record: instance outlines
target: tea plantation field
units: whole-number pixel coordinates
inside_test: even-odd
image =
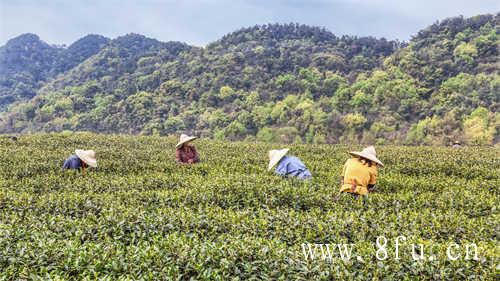
[[[350,150],[363,148],[358,146],[304,145],[286,146],[308,166],[314,178],[311,182],[284,180],[267,172],[267,150],[282,146],[260,143],[237,143],[202,140],[195,141],[203,163],[193,166],[179,166],[174,159],[176,138],[125,136],[106,136],[82,133],[73,135],[53,134],[21,136],[17,144],[5,138],[0,138],[0,280],[93,280],[97,279],[110,280],[258,280],[262,279],[297,280],[496,280],[500,271],[499,258],[500,212],[500,148],[377,147],[377,153],[386,166],[380,170],[377,192],[365,198],[338,193],[341,170]],[[99,168],[88,171],[85,176],[71,171],[61,172],[61,164],[76,148],[96,150]],[[319,250],[314,244],[352,244],[352,257],[342,259],[335,248],[331,260],[318,253],[314,259],[304,256],[304,244]],[[396,239],[399,235],[406,237],[400,239],[396,253]],[[425,259],[419,259],[421,245]]]

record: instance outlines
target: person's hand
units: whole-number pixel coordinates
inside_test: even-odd
[[[353,192],[354,193],[356,189],[356,185],[352,184],[354,185],[351,185],[351,192]]]
[[[193,162],[192,158],[191,160],[190,158],[188,161],[189,164],[192,164]]]

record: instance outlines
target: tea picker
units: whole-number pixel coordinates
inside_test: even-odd
[[[383,168],[383,163],[377,158],[375,149],[372,145],[359,152],[355,151],[349,152],[353,157],[347,160],[343,167],[340,192],[346,192],[358,195],[365,195],[374,190],[378,173],[377,168],[379,165]]]
[[[197,137],[191,136],[185,135],[187,134],[182,134],[178,143],[176,146],[176,161],[181,164],[192,164],[197,163],[200,161],[198,153],[195,147],[192,143],[193,140],[197,139]]]
[[[95,154],[96,153],[92,150],[84,150],[76,149],[74,154],[67,158],[64,163],[62,167],[63,170],[70,169],[72,169],[81,170],[84,175],[87,167],[97,167],[97,162]]]
[[[302,180],[311,179],[312,177],[310,172],[299,158],[292,156],[287,156],[289,149],[280,149],[278,150],[270,150],[268,153],[269,158],[269,162],[268,169],[269,171],[276,165],[275,173],[283,177],[295,177]]]

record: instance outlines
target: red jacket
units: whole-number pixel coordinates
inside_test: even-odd
[[[192,163],[196,163],[200,161],[199,156],[195,148],[190,146],[183,145],[181,148],[176,149],[176,159],[178,163],[190,163],[190,159]]]

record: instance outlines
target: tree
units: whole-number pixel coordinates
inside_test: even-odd
[[[471,114],[478,106],[488,110],[488,124],[478,131],[489,132],[495,125],[499,105],[500,77],[497,72],[498,51],[497,14],[467,18],[456,18],[438,23],[418,33],[408,44],[369,37],[337,36],[323,29],[293,24],[275,24],[246,28],[227,35],[202,49],[177,42],[162,42],[135,34],[124,36],[105,43],[106,47],[99,47],[100,37],[89,41],[95,53],[89,56],[77,44],[70,52],[48,46],[31,34],[0,50],[0,72],[0,132],[14,132],[71,129],[111,133],[154,134],[175,133],[183,129],[199,132],[206,136],[223,136],[232,139],[241,139],[261,133],[261,138],[266,139],[266,128],[272,128],[272,141],[337,142],[357,141],[384,143],[443,144],[450,140],[462,139],[466,119],[469,135],[478,135],[474,128]],[[499,141],[495,130],[492,142]],[[61,53],[79,56],[72,59]]]
[[[463,42],[455,48],[453,53],[455,57],[459,60],[463,61],[468,64],[472,64],[474,60],[477,56],[478,52],[476,48],[473,44]]]
[[[224,86],[220,88],[219,94],[219,98],[224,101],[227,102],[231,101],[236,97],[236,93],[235,92],[231,87],[227,86]]]
[[[226,127],[224,131],[224,135],[229,138],[234,140],[237,139],[242,139],[246,134],[246,129],[244,125],[238,121],[233,121],[230,125]]]
[[[345,115],[342,120],[347,129],[354,129],[354,130],[362,128],[367,121],[367,120],[362,114],[358,113],[351,113],[346,115]]]
[[[184,122],[183,121],[180,117],[176,116],[174,117],[170,117],[166,119],[163,125],[163,130],[165,134],[177,134],[177,133],[185,130]]]
[[[371,102],[371,99],[362,91],[360,90],[355,93],[350,102],[350,105],[356,109],[360,109],[364,111],[370,106]]]
[[[272,129],[268,127],[263,127],[265,128],[260,129],[257,134],[256,137],[258,141],[267,142],[276,142],[278,141],[276,136],[274,133],[273,129]]]
[[[479,107],[471,113],[470,117],[465,120],[463,125],[464,129],[465,139],[469,144],[482,145],[492,144],[495,134],[495,125],[499,125],[497,124],[490,124],[490,120],[494,120],[496,123],[497,119],[494,114],[493,114],[486,109],[481,107]]]

